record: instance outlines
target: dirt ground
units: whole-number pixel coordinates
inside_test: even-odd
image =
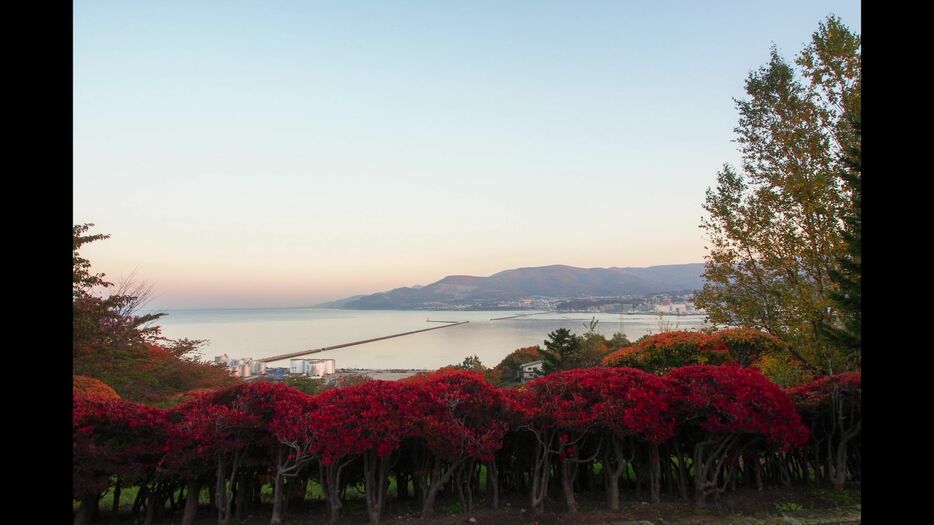
[[[718,501],[711,501],[705,509],[698,509],[692,503],[665,496],[660,504],[627,500],[624,493],[620,511],[608,511],[598,495],[579,497],[579,511],[576,515],[564,512],[562,503],[554,499],[547,502],[545,515],[534,516],[529,512],[527,498],[516,495],[502,498],[500,510],[493,511],[481,500],[471,513],[459,513],[456,503],[438,502],[436,516],[428,520],[419,520],[417,507],[413,501],[391,501],[387,505],[381,522],[387,525],[405,524],[420,525],[722,525],[842,525],[860,524],[861,517],[859,488],[840,492],[826,488],[793,487],[767,489],[761,492],[753,490],[739,490],[735,493],[722,495]],[[284,525],[315,525],[328,523],[323,501],[308,501],[303,505],[288,510]],[[362,501],[349,501],[343,512],[340,525],[363,525],[369,522]],[[267,525],[272,509],[266,506],[258,512],[244,517],[240,525]],[[207,507],[201,507],[196,525],[215,525],[216,521]],[[126,515],[117,519],[102,512],[102,524],[132,523]],[[176,516],[158,521],[158,525],[177,524],[180,519],[180,511]]]

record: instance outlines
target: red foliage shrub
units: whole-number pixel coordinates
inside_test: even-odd
[[[510,427],[510,423],[517,421],[518,411],[510,398],[503,396],[500,390],[489,383],[482,374],[466,370],[445,368],[436,373],[419,376],[414,381],[429,398],[421,400],[419,427],[420,434],[433,454],[449,459],[468,455],[482,461],[490,461],[502,445],[503,437]]]
[[[860,463],[861,451],[860,441],[861,431],[861,373],[857,371],[836,374],[819,378],[813,382],[788,389],[790,395],[812,432],[812,438],[816,446],[811,447],[813,454],[813,463],[817,469],[824,470],[821,475],[826,479],[830,479],[836,488],[842,489],[848,478],[860,478],[861,467]],[[821,458],[822,450],[826,450],[829,454]]]
[[[852,404],[861,412],[861,372],[847,372],[821,377],[812,382],[787,389],[788,393],[803,416],[810,419],[818,418],[831,410],[831,406],[835,397],[842,397]]]
[[[165,450],[167,422],[165,412],[159,409],[119,399],[105,399],[74,396],[73,403],[73,491],[76,499],[89,494],[98,494],[108,487],[111,475],[117,475],[128,483],[138,482],[151,475],[162,460]]]
[[[325,464],[333,462],[347,455],[361,454],[369,450],[376,450],[379,457],[384,457],[398,449],[401,439],[414,431],[412,417],[416,412],[414,404],[417,388],[410,384],[377,380],[370,380],[353,386],[328,390],[318,396],[318,409],[311,414],[310,425],[317,439],[314,449]]]
[[[807,442],[809,434],[789,395],[754,369],[729,366],[692,365],[673,370],[667,375],[675,384],[675,399],[679,421],[686,425],[696,425],[710,433],[747,434],[764,437],[769,444],[783,451],[787,451],[802,446]]]
[[[670,388],[667,380],[633,368],[584,368],[553,373],[528,383],[523,389],[525,408],[534,425],[543,428],[554,427],[573,432],[585,432],[598,429],[607,430],[620,437],[633,436],[650,443],[660,443],[674,435],[675,422],[670,408],[669,393]]]

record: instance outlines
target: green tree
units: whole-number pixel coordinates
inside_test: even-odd
[[[303,375],[290,375],[283,380],[284,383],[289,386],[297,389],[309,395],[319,394],[327,388],[326,381],[322,378],[314,378]]]
[[[858,115],[851,120],[851,125],[858,140],[847,149],[843,163],[845,169],[839,173],[851,195],[851,208],[844,218],[845,226],[843,241],[846,247],[845,253],[837,259],[838,269],[830,270],[830,279],[838,288],[829,295],[834,304],[837,316],[833,324],[823,327],[825,335],[829,343],[843,350],[855,368],[860,368],[861,362],[861,143],[861,124]]]
[[[614,350],[630,346],[632,343],[623,332],[616,332],[607,343],[609,348],[612,350]]]
[[[478,356],[474,355],[463,358],[465,359],[461,363],[457,365],[453,365],[454,368],[483,372],[488,369],[482,363]]]
[[[606,338],[601,334],[596,331],[599,321],[593,316],[590,321],[583,324],[586,330],[580,337],[581,348],[580,351],[580,358],[577,367],[588,367],[599,366],[607,353],[609,353],[609,344]]]
[[[571,369],[579,367],[582,356],[582,341],[581,337],[571,333],[568,329],[560,328],[548,334],[548,339],[544,343],[546,350],[542,351],[543,357],[543,373],[547,374],[558,371]]]
[[[850,366],[842,349],[825,337],[825,327],[833,326],[839,317],[833,297],[839,288],[833,277],[846,250],[844,220],[853,207],[852,192],[840,179],[842,153],[858,144],[860,137],[847,122],[859,118],[861,81],[861,38],[850,31],[837,17],[828,17],[796,60],[799,71],[786,62],[773,46],[770,63],[749,75],[745,86],[749,99],[736,101],[740,116],[737,130],[743,168],[739,172],[727,165],[718,173],[716,189],[708,189],[705,204],[707,215],[701,224],[710,242],[705,263],[705,285],[695,298],[695,303],[706,310],[712,323],[763,329],[789,343],[791,354],[813,373],[831,373]]]

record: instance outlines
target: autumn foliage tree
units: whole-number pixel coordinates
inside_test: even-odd
[[[704,207],[707,213],[701,225],[709,240],[702,290],[695,297],[695,304],[706,309],[713,323],[762,329],[789,343],[789,351],[814,374],[830,374],[858,365],[851,357],[853,348],[827,337],[827,328],[852,319],[854,312],[834,298],[841,288],[840,273],[859,269],[843,261],[858,262],[858,244],[847,243],[847,234],[855,231],[846,222],[859,214],[858,186],[845,183],[849,152],[859,147],[860,133],[852,124],[861,118],[861,38],[832,15],[822,22],[792,66],[773,47],[769,63],[748,75],[745,86],[748,98],[736,101],[740,117],[736,130],[743,162],[739,169],[726,165],[717,175],[716,187],[708,190]],[[855,258],[845,256],[855,246]]]
[[[332,521],[336,519],[335,511],[340,508],[338,495],[340,469],[359,456],[363,461],[365,496],[370,521],[374,525],[379,523],[386,496],[387,478],[402,440],[413,433],[415,427],[413,416],[418,413],[416,402],[418,388],[408,383],[371,380],[353,386],[329,390],[319,395],[319,409],[313,412],[311,425],[316,438],[315,449],[327,471],[325,489],[332,508]]]
[[[692,365],[673,370],[667,377],[674,382],[674,403],[681,434],[693,445],[693,458],[695,504],[703,507],[709,494],[717,495],[725,490],[726,483],[734,478],[741,454],[747,447],[761,446],[787,452],[802,446],[807,442],[809,433],[789,396],[785,392],[754,369],[729,366]]]
[[[78,375],[73,375],[73,395],[89,398],[106,399],[119,399],[120,397],[115,390],[105,383],[97,379],[90,377]]]
[[[293,387],[281,393],[275,403],[273,416],[269,424],[269,429],[278,441],[275,459],[275,479],[273,489],[273,505],[271,525],[277,525],[283,521],[283,484],[286,477],[295,478],[303,468],[317,458],[312,448],[317,438],[312,425],[312,415],[318,407],[317,397],[299,391]]]
[[[605,462],[603,469],[607,477],[608,505],[618,509],[618,480],[628,463],[624,448],[627,443],[645,445],[650,459],[649,474],[651,481],[653,500],[658,501],[657,470],[650,468],[658,465],[658,445],[674,435],[674,420],[669,407],[670,402],[665,380],[644,372],[628,368],[583,368],[551,374],[531,382],[521,390],[529,421],[527,429],[535,435],[536,442],[531,501],[533,509],[539,513],[543,512],[552,457],[558,461],[563,494],[568,511],[576,513],[577,505],[573,488],[579,465],[588,464],[601,454]]]
[[[420,445],[415,468],[418,484],[422,490],[422,517],[429,517],[433,512],[435,499],[442,486],[453,478],[467,511],[472,507],[472,487],[477,474],[478,463],[487,465],[491,481],[495,484],[495,454],[502,446],[504,436],[518,416],[518,408],[480,373],[457,369],[443,369],[433,373],[415,377],[411,382],[421,390],[416,439]],[[494,504],[498,495],[494,486],[493,492]]]
[[[260,381],[193,393],[168,411],[124,400],[74,396],[74,496],[80,503],[76,523],[93,521],[99,497],[107,487],[140,486],[136,507],[145,508],[146,524],[185,501],[181,525],[194,524],[201,488],[207,486],[219,525],[243,520],[242,506],[258,500],[261,485],[272,483],[272,524],[285,522],[289,500],[303,500],[309,476],[316,465],[332,521],[337,521],[344,503],[342,474],[361,486],[370,522],[378,523],[389,495],[389,479],[395,475],[396,497],[403,498],[402,485],[414,480],[424,517],[430,516],[438,498],[455,495],[468,512],[485,466],[488,496],[495,507],[500,489],[529,493],[534,513],[543,513],[551,486],[558,482],[568,511],[575,512],[579,491],[593,489],[602,478],[608,507],[617,509],[623,484],[639,492],[646,487],[651,501],[660,501],[663,487],[687,500],[687,487],[692,486],[697,506],[739,484],[761,486],[816,476],[837,486],[859,477],[860,386],[858,374],[839,374],[785,392],[752,367],[733,365],[690,365],[659,374],[627,367],[580,368],[552,373],[513,390],[496,388],[477,372],[448,368],[396,382],[374,380],[310,395],[281,383]],[[732,333],[724,341],[747,340]]]
[[[150,403],[159,402],[172,395],[195,388],[224,386],[238,382],[224,368],[200,361],[198,353],[203,341],[186,339],[172,340],[162,336],[160,327],[153,323],[166,314],[138,312],[145,303],[148,291],[145,287],[126,284],[116,286],[107,280],[105,275],[91,271],[91,262],[80,255],[80,249],[89,243],[109,238],[109,234],[90,234],[92,223],[73,226],[73,370],[75,374],[99,379],[114,389],[122,398]],[[108,289],[114,289],[114,293],[104,294]]]
[[[658,374],[663,374],[676,368],[693,364],[723,364],[731,358],[725,347],[715,348],[709,335],[699,331],[671,331],[648,336],[641,339],[634,345],[613,352],[605,357],[603,361],[604,366],[636,368]]]
[[[90,523],[96,513],[98,501],[104,491],[108,489],[114,475],[124,484],[145,484],[153,479],[156,470],[163,458],[166,424],[164,411],[120,399],[108,399],[75,395],[73,401],[73,484],[74,498],[80,501],[81,505],[75,517],[75,524]],[[151,522],[152,516],[149,512],[146,520]]]
[[[606,485],[608,505],[613,510],[619,509],[619,478],[627,467],[627,456],[625,452],[627,441],[633,451],[629,456],[630,463],[636,458],[635,449],[639,445],[648,450],[648,477],[651,499],[656,502],[660,500],[660,464],[659,445],[668,441],[675,435],[675,417],[671,406],[672,400],[670,380],[631,368],[594,368],[583,381],[599,392],[601,401],[593,407],[599,426],[606,435],[607,443],[605,447],[603,468],[606,473]]]
[[[783,341],[772,335],[760,330],[749,328],[730,328],[719,330],[711,334],[707,344],[712,352],[726,352],[730,360],[743,367],[754,365],[766,356],[777,354],[783,351],[787,346]]]
[[[820,378],[810,383],[791,388],[788,391],[813,434],[811,450],[808,465],[826,481],[830,482],[836,489],[842,489],[848,478],[859,477],[861,461],[859,439],[861,432],[861,372],[846,372]]]
[[[679,367],[697,364],[735,364],[741,366],[756,366],[771,379],[783,385],[806,380],[807,373],[798,367],[798,361],[787,351],[788,345],[776,337],[761,330],[749,328],[727,328],[710,333],[698,331],[671,331],[643,337],[634,344],[611,353],[604,358],[603,365],[614,367],[632,367],[658,374],[662,374]],[[794,370],[799,370],[798,375],[793,374]]]

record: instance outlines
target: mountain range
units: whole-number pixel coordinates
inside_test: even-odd
[[[522,268],[507,270],[485,277],[462,275],[451,275],[429,285],[397,288],[386,292],[355,296],[319,305],[321,307],[352,309],[440,309],[448,307],[460,308],[533,298],[567,299],[588,297],[639,296],[666,293],[688,293],[703,287],[703,262],[645,267],[580,268],[562,265]]]

